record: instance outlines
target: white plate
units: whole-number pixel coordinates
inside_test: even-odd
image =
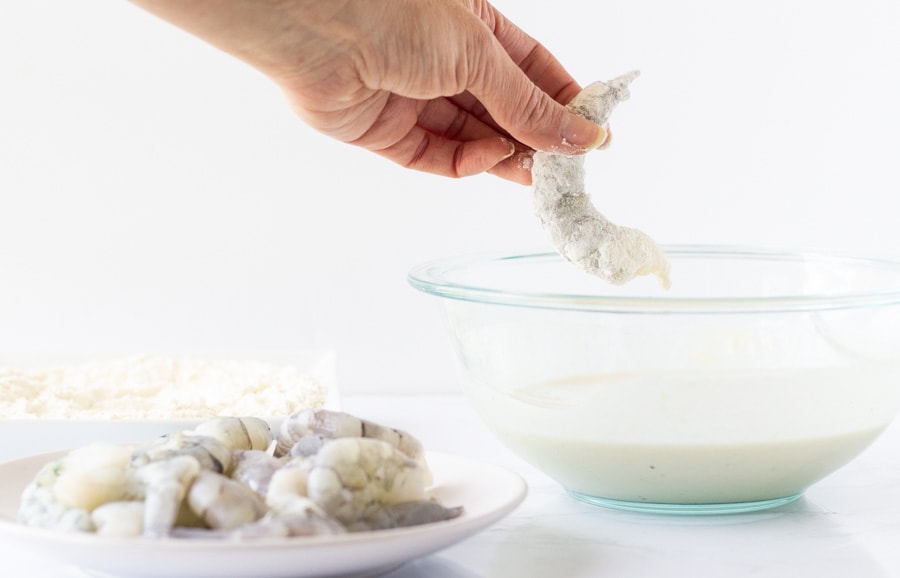
[[[350,576],[369,576],[385,572],[410,560],[436,552],[484,529],[511,512],[526,497],[526,484],[520,476],[500,467],[446,454],[430,453],[426,456],[434,473],[435,484],[430,494],[446,506],[464,506],[464,514],[453,520],[407,528],[350,534],[336,537],[288,538],[247,541],[112,539],[89,534],[68,533],[19,525],[15,522],[20,494],[41,466],[65,452],[53,452],[0,464],[0,540],[14,543],[99,576],[138,578],[292,578]]]

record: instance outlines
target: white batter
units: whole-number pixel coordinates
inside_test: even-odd
[[[509,447],[563,484],[568,489],[593,496],[640,502],[696,504],[745,502],[793,496],[843,465],[865,448],[888,425],[894,412],[880,392],[883,387],[896,388],[894,373],[863,372],[856,368],[822,370],[678,373],[672,372],[594,376],[511,389],[503,393],[486,386],[467,386],[467,392],[492,429]],[[852,403],[847,402],[846,390],[856,384]]]

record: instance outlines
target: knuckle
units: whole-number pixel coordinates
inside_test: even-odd
[[[426,155],[431,144],[431,138],[427,133],[420,141],[418,144],[409,160],[404,164],[405,168],[412,168],[414,169],[419,167]]]
[[[538,124],[544,120],[552,111],[549,99],[537,86],[532,86],[530,90],[523,96],[518,108],[520,112],[519,116],[524,122],[530,125]]]

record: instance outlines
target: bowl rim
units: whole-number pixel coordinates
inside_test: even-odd
[[[468,302],[528,308],[635,314],[684,313],[693,314],[718,313],[798,312],[887,306],[900,304],[900,284],[879,290],[792,295],[725,297],[621,296],[543,292],[509,291],[451,281],[446,274],[469,265],[528,260],[562,260],[556,252],[540,251],[528,252],[494,251],[468,254],[431,260],[412,267],[407,276],[407,281],[415,289],[442,298]],[[682,244],[661,246],[668,256],[676,258],[735,258],[753,260],[842,262],[894,271],[900,278],[900,261],[884,257],[865,256],[829,251],[779,250],[753,246]]]

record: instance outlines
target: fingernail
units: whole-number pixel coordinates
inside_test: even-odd
[[[602,146],[607,140],[608,134],[605,128],[583,118],[573,114],[569,114],[564,117],[561,133],[563,140],[563,145],[566,145],[587,150],[591,150]]]
[[[596,147],[600,150],[604,150],[610,147],[613,136],[613,134],[609,128],[610,127],[605,127],[606,129],[607,136],[603,143],[598,147]]]
[[[515,144],[511,141],[505,138],[501,137],[501,142],[507,144],[509,148],[509,152],[504,156],[502,160],[508,159],[513,156],[516,152],[516,148]]]

